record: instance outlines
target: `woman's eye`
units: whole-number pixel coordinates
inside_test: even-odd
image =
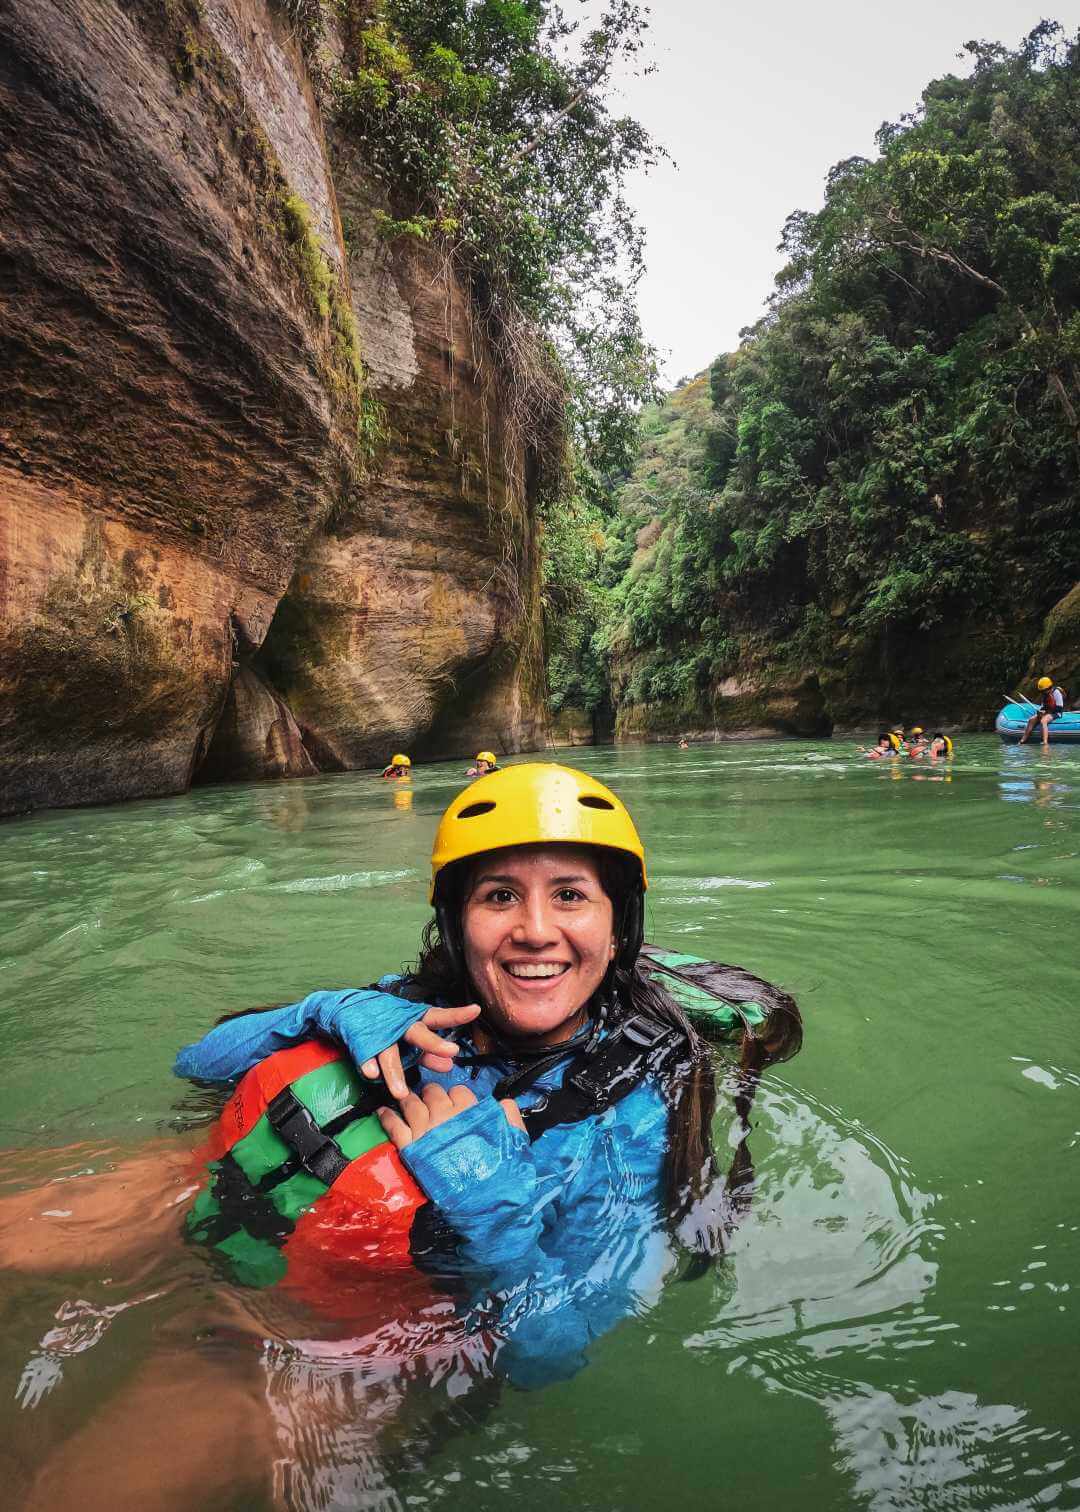
[[[566,888],[560,890],[557,895],[559,901],[566,903],[572,903],[584,900],[584,895],[577,890],[572,888]]]
[[[486,901],[499,904],[506,904],[514,901],[514,895],[510,889],[502,887],[491,890],[487,896]]]

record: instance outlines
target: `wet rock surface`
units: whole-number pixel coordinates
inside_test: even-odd
[[[535,736],[537,699],[518,655],[532,612],[526,505],[511,507],[499,410],[465,291],[425,253],[375,235],[372,192],[344,143],[331,144],[299,50],[266,0],[93,3],[88,0],[22,0],[0,12],[0,370],[0,812],[183,791],[207,759],[216,781],[382,762],[386,746],[460,738],[444,713],[467,678],[481,718],[502,717],[501,742],[515,749]],[[355,313],[370,400],[384,405],[386,439],[376,470],[356,442],[360,392],[340,342],[342,302]],[[462,751],[491,731],[461,732]],[[326,264],[313,286],[312,255]]]

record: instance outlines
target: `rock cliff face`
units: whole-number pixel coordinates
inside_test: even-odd
[[[372,192],[347,142],[329,139],[301,54],[266,0],[23,0],[0,10],[0,720],[0,812],[182,791],[192,780],[303,774],[380,762],[397,746],[450,755],[480,742],[511,750],[539,741],[535,567],[530,555],[524,459],[505,436],[489,359],[464,290],[427,249],[377,237]],[[377,459],[362,441],[376,419],[384,439]]]
[[[1026,684],[1030,693],[1030,685],[1043,675],[1051,675],[1055,681],[1064,685],[1072,707],[1080,707],[1080,583],[1076,583],[1054,606],[1046,617],[1041,635],[1035,646],[1030,662]]]
[[[629,743],[669,742],[681,735],[697,740],[755,739],[782,736],[822,736],[832,734],[832,724],[825,707],[817,677],[810,672],[801,678],[763,678],[760,682],[749,676],[722,679],[692,704],[627,702],[617,704],[616,738]]]

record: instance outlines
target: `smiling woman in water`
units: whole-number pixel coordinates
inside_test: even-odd
[[[166,1359],[151,1362],[130,1405],[121,1396],[51,1461],[27,1506],[57,1505],[74,1485],[91,1487],[85,1507],[109,1507],[126,1487],[119,1448],[133,1413],[159,1423],[141,1465],[159,1498],[172,1486],[178,1507],[197,1504],[238,1476],[250,1482],[286,1465],[295,1506],[354,1505],[356,1454],[373,1455],[382,1424],[402,1412],[406,1379],[510,1380],[527,1389],[571,1376],[584,1365],[590,1343],[626,1317],[653,1305],[682,1248],[719,1256],[730,1208],[709,1138],[717,1088],[711,1051],[674,1000],[651,981],[641,962],[646,874],[644,847],[622,802],[594,777],[552,764],[527,764],[483,777],[452,800],[435,835],[430,899],[434,906],[415,969],[367,989],[314,993],[296,1004],[229,1017],[178,1056],[178,1073],[209,1080],[242,1079],[203,1153],[210,1177],[192,1206],[191,1169],[156,1215],[152,1242],[189,1207],[188,1232],[236,1280],[267,1298],[244,1324],[244,1290],[223,1292],[234,1334],[254,1326],[266,1385],[224,1377],[208,1353],[175,1372]],[[745,1018],[739,1112],[761,1067],[796,1051],[802,1034],[795,1004],[767,984],[750,978],[760,1022],[756,1035]],[[166,1175],[160,1153],[118,1174],[107,1196],[133,1212],[110,1229],[132,1248],[147,1241],[147,1215]],[[167,1447],[204,1401],[216,1407],[181,1437],[203,1445],[199,1463],[170,1456]],[[284,1353],[266,1345],[270,1300],[294,1313],[279,1335]],[[313,1459],[311,1422],[320,1426]]]
[[[297,1005],[227,1020],[178,1057],[179,1073],[209,1079],[233,1079],[284,1046],[315,1035],[333,1038],[383,1094],[377,1120],[454,1243],[459,1263],[494,1280],[505,1270],[588,1269],[607,1245],[666,1219],[694,1246],[718,1253],[721,1244],[710,1128],[717,1091],[710,1049],[671,997],[652,984],[639,963],[647,882],[644,849],[629,814],[615,794],[585,773],[549,764],[530,764],[484,776],[457,796],[441,819],[432,854],[431,920],[416,968],[367,991],[313,994]],[[774,1045],[747,1039],[748,1070],[797,1048],[797,1011],[780,993],[774,995],[788,1029]],[[614,1195],[618,1232],[577,1221]],[[590,1330],[571,1305],[562,1319],[570,1354]],[[515,1326],[515,1343],[525,1350],[530,1319]],[[547,1327],[542,1352],[551,1366],[552,1331]]]

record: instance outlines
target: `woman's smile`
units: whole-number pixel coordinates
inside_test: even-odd
[[[503,969],[516,979],[527,980],[548,980],[561,975],[570,968],[567,962],[515,962],[502,962]]]

